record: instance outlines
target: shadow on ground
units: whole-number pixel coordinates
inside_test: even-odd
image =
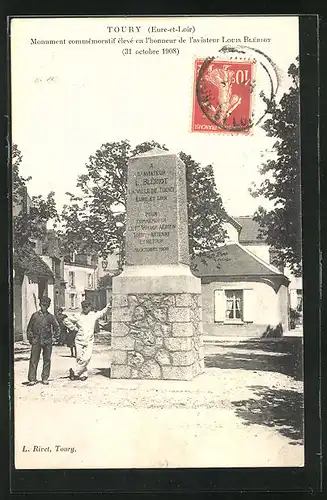
[[[302,339],[297,337],[271,341],[251,340],[237,343],[219,344],[219,353],[215,352],[218,346],[208,346],[205,358],[205,366],[209,368],[234,369],[242,369],[256,371],[272,371],[281,373],[292,377],[296,380],[303,380]]]
[[[14,346],[14,353],[17,354],[22,354],[30,351],[30,345],[25,345],[27,346],[20,347]]]
[[[111,374],[111,371],[110,367],[108,368],[97,368],[94,370],[98,370],[94,373],[97,375],[104,376],[102,377],[110,378]]]
[[[29,361],[30,358],[29,355],[25,355],[27,356],[15,356],[14,360],[15,362],[20,361]]]
[[[283,435],[291,440],[291,444],[303,444],[303,395],[297,391],[269,388],[262,386],[250,386],[254,393],[258,397],[231,403],[236,407],[236,412],[237,416],[245,420],[244,425],[258,424],[272,427]]]

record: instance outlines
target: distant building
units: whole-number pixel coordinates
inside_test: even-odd
[[[119,255],[116,253],[112,253],[114,254],[109,255],[105,258],[99,257],[98,260],[97,275],[98,283],[100,284],[103,278],[107,276],[113,276],[119,273]]]
[[[13,249],[13,306],[14,332],[15,340],[26,340],[27,326],[32,313],[39,309],[39,299],[45,295],[51,298],[50,312],[54,312],[57,307],[63,305],[64,299],[63,262],[55,248],[56,246],[54,235],[44,228],[45,234],[45,239],[32,240],[27,244],[22,247]],[[28,214],[32,206],[32,202],[26,190],[25,195],[13,204],[13,218],[17,217],[23,209]]]
[[[216,254],[206,258],[204,262],[199,257],[196,261],[196,268],[195,274],[201,278],[202,286],[203,318],[203,329],[205,334],[225,336],[262,336],[270,330],[282,327],[283,331],[289,330],[290,324],[289,309],[292,304],[293,286],[297,287],[297,297],[302,295],[299,278],[295,278],[288,270],[279,269],[272,264],[272,251],[259,234],[259,225],[250,217],[234,217],[226,216],[225,228],[227,233],[225,244],[218,248]]]
[[[39,309],[39,299],[43,296],[51,296],[53,291],[54,276],[51,269],[36,252],[33,248],[27,247],[23,249],[14,249],[14,254],[13,263],[14,267],[13,286],[13,306],[14,332],[15,340],[26,340],[27,326],[31,314]],[[53,302],[50,308],[53,312]]]
[[[226,336],[243,336],[260,337],[270,329],[274,329],[280,324],[284,330],[288,330],[288,279],[277,269],[266,263],[237,242],[230,242],[220,248],[215,255],[202,259],[196,259],[197,270],[193,273],[201,278],[202,288],[203,328],[204,334]]]
[[[47,230],[44,240],[42,242],[42,252],[41,259],[47,264],[51,270],[53,275],[53,286],[48,295],[50,297],[53,304],[53,310],[56,311],[61,307],[65,307],[65,289],[66,287],[64,273],[64,260],[60,250],[58,238],[54,230]]]
[[[98,270],[98,257],[95,255],[85,255],[73,253],[64,259],[64,275],[66,284],[65,295],[65,308],[70,311],[81,311],[81,303],[86,297],[86,292],[96,290],[98,283],[97,268]]]
[[[274,252],[260,236],[259,233],[259,224],[250,217],[243,216],[245,217],[235,217],[234,220],[242,226],[242,228],[239,234],[239,242],[253,253],[267,262],[273,263]],[[290,307],[299,311],[301,315],[302,313],[303,291],[302,276],[295,276],[288,267],[281,267],[280,270],[290,281],[288,289],[289,293],[289,303]]]

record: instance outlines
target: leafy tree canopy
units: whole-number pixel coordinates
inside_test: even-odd
[[[32,177],[25,178],[20,175],[19,168],[23,158],[21,153],[16,144],[13,144],[12,151],[12,192],[13,214],[13,239],[14,249],[18,251],[22,249],[25,245],[33,246],[32,240],[43,239],[46,229],[46,223],[52,219],[58,222],[59,218],[56,208],[54,196],[54,192],[50,192],[45,199],[40,195],[29,198],[27,191],[27,184]]]
[[[299,120],[299,76],[297,59],[296,64],[292,64],[289,68],[288,73],[292,80],[291,86],[278,103],[274,100],[270,102],[266,101],[269,108],[269,117],[262,126],[268,136],[276,138],[273,148],[275,159],[270,159],[260,167],[259,171],[265,177],[259,186],[255,185],[249,190],[254,197],[263,196],[273,202],[273,208],[268,210],[260,206],[255,214],[254,219],[260,223],[261,235],[274,250],[274,263],[278,266],[287,266],[298,276],[301,272],[301,176],[300,153]]]
[[[119,253],[123,263],[125,252],[126,203],[128,161],[130,157],[150,150],[156,147],[167,150],[166,146],[153,141],[140,144],[133,148],[127,140],[103,144],[90,158],[86,165],[87,173],[78,176],[77,186],[81,191],[81,195],[77,196],[71,193],[67,193],[70,197],[70,204],[66,204],[63,209],[62,218],[63,229],[62,238],[67,252],[73,252],[94,251],[105,257],[115,252]],[[215,185],[213,169],[211,165],[203,167],[188,155],[181,151],[180,156],[186,166],[187,185],[189,241],[191,258],[197,254],[210,251],[217,251],[218,244],[224,240],[225,232],[222,227],[223,205]]]

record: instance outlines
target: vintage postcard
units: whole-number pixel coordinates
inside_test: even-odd
[[[14,379],[14,464],[16,469],[60,469],[290,467],[304,467],[303,396],[303,324],[302,303],[299,21],[298,16],[140,17],[12,18],[10,24],[12,133],[13,315]]]

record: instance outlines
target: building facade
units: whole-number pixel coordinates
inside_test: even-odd
[[[93,291],[97,289],[98,283],[97,268],[98,270],[98,258],[95,256],[75,254],[75,253],[64,259],[64,278],[66,283],[65,296],[65,308],[69,311],[81,311],[81,302],[85,300],[87,291]]]
[[[246,248],[267,262],[271,263],[273,259],[273,251],[260,236],[260,231],[258,223],[251,217],[234,217],[235,222],[242,226],[239,235],[239,242]],[[288,267],[278,268],[289,279],[288,293],[289,291],[289,307],[299,313],[299,323],[302,323],[303,303],[303,291],[302,276],[295,276]]]
[[[47,234],[46,227],[43,227],[45,238],[27,241],[22,246],[14,245],[13,252],[13,318],[14,340],[27,340],[27,325],[32,314],[39,309],[39,301],[41,297],[48,296],[51,300],[51,304],[49,310],[53,313],[57,304],[63,303],[63,266],[59,264],[61,261],[59,257],[47,243]],[[20,215],[29,214],[32,206],[32,201],[25,189],[23,195],[13,203],[13,219]]]
[[[202,288],[202,309],[203,331],[205,335],[215,335],[223,337],[261,337],[278,331],[280,332],[288,330],[289,326],[288,311],[288,290],[289,280],[277,269],[262,260],[238,243],[229,242],[217,250],[216,254],[206,258],[197,260],[195,274],[201,278]]]
[[[51,270],[53,275],[53,283],[51,289],[48,290],[48,295],[51,299],[51,309],[55,312],[61,307],[65,307],[65,292],[66,284],[64,274],[64,259],[60,252],[59,241],[57,236],[54,230],[47,230],[43,241],[42,242],[42,252],[41,257]]]
[[[31,246],[23,249],[14,249],[13,288],[13,318],[14,340],[27,340],[27,326],[31,315],[39,309],[39,301],[41,297],[46,296],[52,297],[54,280],[53,274],[50,268],[36,252]],[[53,302],[49,310],[53,312]]]

